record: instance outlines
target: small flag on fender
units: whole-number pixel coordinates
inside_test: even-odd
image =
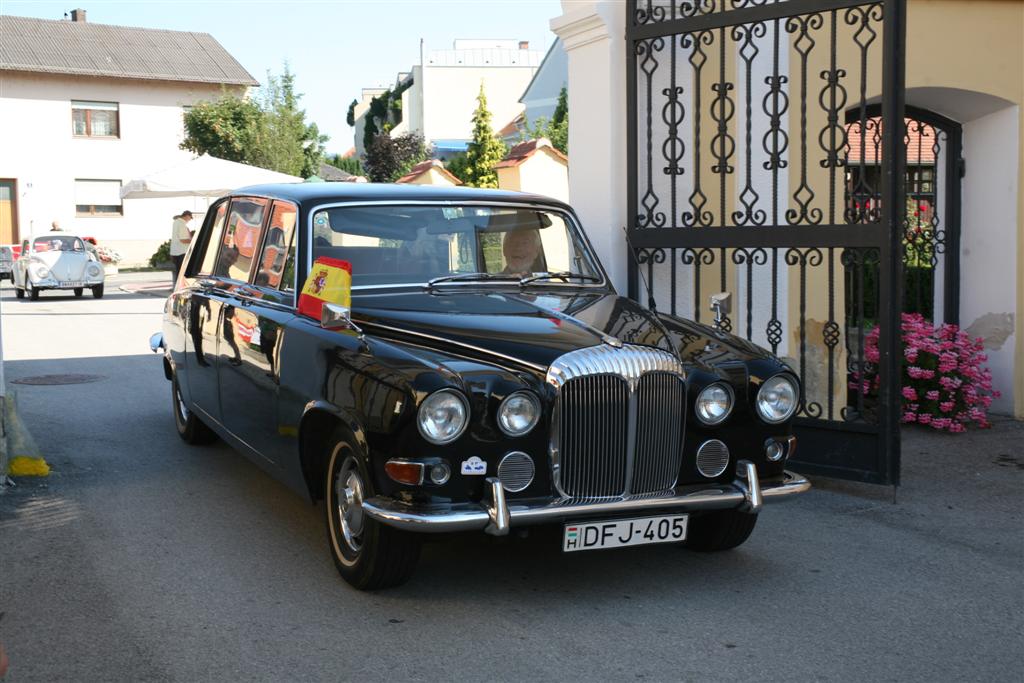
[[[323,303],[334,303],[350,308],[351,273],[352,269],[350,262],[327,257],[318,257],[313,264],[299,297],[298,304],[299,313],[317,320],[321,319]]]

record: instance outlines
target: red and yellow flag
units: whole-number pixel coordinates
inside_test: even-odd
[[[298,304],[299,313],[320,321],[323,303],[334,303],[350,308],[351,273],[352,269],[350,262],[328,257],[318,257],[313,264],[299,297]]]

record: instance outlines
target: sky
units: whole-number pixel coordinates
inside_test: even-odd
[[[348,104],[359,97],[361,88],[393,84],[396,74],[419,62],[421,38],[427,49],[450,49],[455,38],[507,38],[530,41],[530,48],[546,51],[555,37],[548,26],[551,18],[562,15],[560,0],[293,0],[289,2],[270,2],[259,0],[180,0],[173,2],[137,0],[36,0],[30,1],[0,0],[0,14],[59,19],[76,6],[86,10],[88,22],[210,33],[262,84],[268,70],[280,74],[286,61],[296,77],[296,88],[308,118],[330,137],[326,147],[329,153],[344,152],[353,145],[353,132],[345,121]]]

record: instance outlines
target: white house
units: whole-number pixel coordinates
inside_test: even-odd
[[[355,109],[355,146],[359,154],[364,153],[363,136],[373,97],[391,96],[385,111],[392,135],[413,131],[421,133],[442,158],[448,154],[465,150],[472,133],[472,114],[477,105],[476,99],[482,83],[494,125],[500,127],[523,111],[519,99],[540,65],[543,55],[541,51],[529,49],[529,42],[513,40],[458,39],[451,49],[427,51],[421,42],[421,63],[398,75],[394,87],[384,93],[368,96],[373,90],[364,89],[361,101]]]
[[[131,180],[186,161],[194,155],[178,148],[184,136],[183,113],[196,102],[217,98],[225,88],[241,93],[258,83],[209,33],[156,30],[87,23],[85,10],[74,10],[70,20],[50,20],[0,15],[0,119],[6,123],[0,137],[0,205],[9,201],[7,213],[0,206],[0,243],[12,243],[35,232],[47,231],[55,219],[66,230],[93,237],[123,254],[125,265],[144,264],[159,244],[169,238],[171,217],[187,208],[197,213],[206,207],[202,199],[120,199],[121,186]]]

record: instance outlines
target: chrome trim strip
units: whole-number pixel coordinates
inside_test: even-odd
[[[502,493],[500,499],[508,514],[508,527],[557,522],[563,520],[634,512],[689,511],[743,508],[747,502],[747,487],[738,481],[730,485],[709,486],[699,485],[680,486],[664,494],[606,501],[576,503],[554,500],[516,505],[515,501],[508,502]],[[375,521],[408,531],[431,533],[483,530],[493,523],[492,516],[500,522],[503,518],[493,483],[489,482],[492,497],[484,504],[465,503],[443,508],[416,508],[387,497],[375,497],[364,501],[362,505],[365,512]],[[768,483],[758,487],[764,503],[782,501],[811,489],[810,481],[797,473],[785,471],[782,481]]]
[[[678,375],[682,380],[686,378],[685,368],[675,355],[662,349],[625,343],[619,348],[606,344],[570,351],[556,359],[547,370],[546,381],[558,390],[570,379],[597,374],[614,374],[629,381],[631,391],[635,391],[635,386],[641,375],[651,372],[666,372]]]
[[[745,511],[755,514],[759,512],[763,504],[763,499],[756,466],[751,462],[747,460],[743,460],[738,463],[738,468],[740,471],[740,475],[747,483],[737,482],[737,486],[743,490],[745,501],[742,507]]]
[[[360,325],[367,328],[375,328],[392,332],[402,335],[408,335],[466,349],[481,354],[498,358],[516,365],[528,367],[543,373],[549,368],[543,365],[533,363],[484,348],[446,338],[394,327],[374,322],[359,320]],[[442,351],[433,347],[426,347],[434,350]],[[399,343],[406,343],[398,339]]]

